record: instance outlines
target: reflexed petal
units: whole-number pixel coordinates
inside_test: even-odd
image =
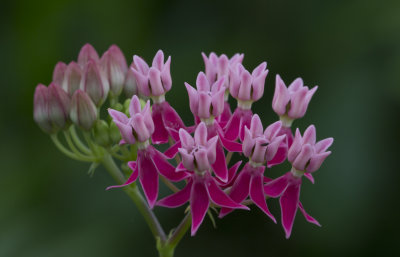
[[[219,134],[219,138],[221,141],[221,142],[225,149],[226,149],[230,152],[242,152],[242,144],[239,143],[234,141],[227,140],[223,135]]]
[[[301,202],[299,200],[299,202],[298,206],[300,210],[304,216],[307,221],[316,225],[320,227],[321,227],[320,223],[314,218],[307,213],[304,208]]]
[[[189,200],[192,186],[192,180],[190,180],[186,186],[181,190],[175,193],[160,200],[155,205],[171,208],[175,208],[180,206],[187,202]]]
[[[283,194],[280,199],[280,203],[282,215],[281,217],[282,219],[282,224],[286,235],[286,239],[290,237],[294,221],[298,206],[299,200],[301,183],[297,184],[295,184],[289,185]]]
[[[250,197],[255,204],[269,217],[276,223],[276,220],[272,214],[269,210],[267,205],[266,200],[264,193],[263,186],[263,179],[261,174],[253,174],[253,175],[250,182]]]
[[[175,167],[173,166],[167,161],[165,156],[161,153],[155,149],[154,150],[154,154],[152,154],[152,158],[155,165],[159,173],[160,174],[169,180],[176,182],[176,181],[180,181],[189,176],[188,175],[188,174],[184,172],[177,172],[175,171]]]
[[[239,135],[239,131],[240,127],[241,119],[238,108],[236,109],[228,122],[224,130],[225,134],[225,139],[233,141],[237,139]]]
[[[171,159],[171,158],[175,157],[175,156],[178,152],[178,148],[182,147],[181,146],[181,141],[178,141],[164,152],[164,155]]]
[[[280,196],[284,191],[287,188],[290,176],[290,175],[291,174],[287,173],[280,177],[279,177],[264,185],[264,193],[271,197],[275,197],[273,198]]]
[[[159,182],[157,169],[150,157],[147,153],[141,153],[141,155],[139,151],[138,156],[138,160],[139,178],[146,198],[150,207],[152,209],[157,199],[158,193],[158,186]]]
[[[169,138],[169,134],[165,127],[163,120],[161,111],[160,106],[159,104],[153,104],[152,109],[152,118],[154,122],[154,128],[155,126],[154,132],[151,137],[154,144],[160,144],[167,143]]]
[[[314,178],[312,174],[308,172],[305,172],[304,175],[313,185],[315,183]]]
[[[134,182],[137,178],[139,174],[137,164],[135,161],[132,161],[128,162],[128,165],[132,171],[131,175],[125,183],[121,185],[110,186],[105,189],[108,190],[112,188],[117,188],[125,186],[130,184]]]
[[[203,222],[204,218],[209,206],[209,198],[206,187],[202,181],[200,182],[194,181],[191,189],[190,200],[190,204],[192,216],[192,222],[191,235],[194,236],[202,222]]]
[[[223,182],[227,182],[228,178],[228,172],[226,163],[224,150],[220,144],[217,144],[216,153],[216,161],[211,165],[216,176],[218,176]]]
[[[222,207],[232,208],[236,208],[248,210],[249,208],[238,203],[234,201],[229,197],[225,194],[225,192],[220,189],[216,183],[213,178],[210,177],[207,186],[208,193],[210,198],[213,203]]]
[[[185,126],[181,118],[178,113],[177,113],[173,107],[171,107],[169,103],[165,101],[166,102],[161,103],[162,109],[162,117],[164,124],[168,131],[172,131],[168,129],[172,129],[178,131],[179,131],[180,128],[185,128]],[[153,107],[154,109],[154,104]]]

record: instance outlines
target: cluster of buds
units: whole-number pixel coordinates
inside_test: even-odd
[[[297,208],[303,213],[307,221],[319,225],[317,221],[305,211],[299,199],[303,175],[314,183],[312,173],[319,169],[325,159],[331,152],[327,150],[333,141],[332,137],[316,142],[316,131],[313,125],[309,126],[302,136],[298,128],[293,136],[292,121],[304,116],[310,101],[317,88],[310,89],[303,85],[302,79],[297,79],[287,88],[281,78],[277,75],[272,107],[280,119],[264,129],[261,119],[251,111],[252,103],[261,99],[264,93],[265,80],[268,74],[266,62],[261,63],[250,73],[242,64],[244,54],[237,54],[229,59],[226,55],[202,54],[205,64],[205,71],[198,74],[195,89],[189,83],[185,84],[194,121],[193,125],[187,126],[166,99],[166,93],[171,90],[172,80],[170,72],[171,56],[165,61],[164,54],[161,50],[157,52],[150,67],[143,58],[135,55],[129,70],[123,55],[117,47],[113,46],[100,58],[89,44],[82,48],[77,63],[71,62],[68,66],[62,63],[56,65],[51,86],[37,85],[34,102],[34,118],[41,128],[48,133],[53,133],[68,126],[70,121],[85,130],[90,130],[98,120],[99,110],[108,97],[110,101],[108,112],[112,120],[108,125],[118,129],[122,138],[107,150],[127,146],[124,151],[135,151],[121,159],[130,172],[126,182],[108,188],[123,187],[139,180],[149,207],[161,206],[173,208],[189,203],[192,221],[192,236],[196,233],[210,207],[220,208],[220,218],[237,209],[249,210],[248,206],[253,204],[264,212],[275,223],[275,216],[269,211],[267,203],[272,198],[280,198],[282,224],[287,238],[290,236]],[[283,175],[274,179],[269,176],[268,169],[287,160],[292,166],[291,170]],[[176,192],[166,197],[159,197],[159,179]],[[235,151],[244,159],[232,165],[230,160]],[[123,89],[129,98],[123,103],[118,103],[118,97]],[[228,102],[229,95],[236,99],[237,105],[233,112]],[[158,145],[169,143],[170,147],[162,153]],[[174,183],[184,181],[185,186],[180,190]],[[96,138],[96,127],[92,135]],[[175,157],[174,165],[171,159]]]

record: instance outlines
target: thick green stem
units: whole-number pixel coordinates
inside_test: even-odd
[[[191,218],[191,213],[189,212],[184,218],[175,230],[168,240],[168,244],[175,248],[191,226],[192,219]]]
[[[124,187],[124,190],[137,206],[139,210],[145,219],[156,240],[160,240],[163,245],[166,240],[166,236],[158,220],[143,198],[140,192],[135,183],[133,183],[129,186]],[[126,179],[120,170],[115,163],[111,156],[107,152],[102,159],[102,163],[109,172],[112,177],[114,178],[117,183],[122,184],[124,183]]]

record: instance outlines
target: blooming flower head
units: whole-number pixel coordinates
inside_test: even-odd
[[[225,87],[223,86],[225,79],[225,77],[220,78],[220,79],[211,85],[203,72],[200,72],[197,77],[196,84],[197,90],[192,87],[187,83],[185,83],[188,92],[190,104],[190,108],[193,114],[197,117],[204,121],[208,122],[212,122],[214,118],[219,116],[222,112],[224,108],[224,99]]]
[[[316,171],[321,165],[325,158],[330,155],[331,151],[326,151],[333,142],[333,138],[327,138],[316,143],[316,133],[315,128],[312,124],[306,130],[302,136],[297,128],[295,138],[288,152],[288,159],[292,164],[292,170],[272,181],[267,183],[264,187],[264,191],[268,196],[275,197],[280,197],[281,213],[282,224],[287,238],[289,238],[291,233],[297,209],[300,209],[308,222],[319,225],[318,221],[306,213],[299,199],[303,175]]]
[[[264,92],[265,79],[268,73],[267,67],[267,63],[263,62],[253,70],[252,74],[244,68],[243,65],[239,64],[235,67],[231,69],[231,76],[229,89],[232,96],[238,100],[238,106],[244,109],[250,109],[253,102],[259,100],[262,96]]]
[[[108,110],[111,117],[120,130],[122,136],[123,142],[130,144],[134,144],[136,142],[140,143],[139,147],[147,145],[150,138],[154,131],[154,124],[151,115],[150,104],[149,100],[143,109],[141,109],[140,101],[138,97],[134,95],[131,100],[129,108],[130,119],[124,113],[111,109]]]
[[[147,97],[152,97],[155,102],[160,102],[164,101],[164,97],[165,93],[169,91],[172,85],[172,81],[170,71],[171,56],[170,55],[164,64],[164,54],[162,50],[159,50],[153,60],[151,68],[141,57],[134,55],[133,59],[134,63],[132,69],[136,78],[137,83],[138,87],[139,93]]]
[[[260,119],[258,115],[254,114],[251,121],[250,129],[245,128],[245,135],[243,143],[243,153],[245,156],[250,158],[251,162],[263,164],[273,159],[275,156],[281,143],[285,139],[285,135],[277,136],[280,130],[282,125],[280,121],[274,123],[269,126],[263,132],[263,127]]]
[[[300,118],[304,116],[307,109],[309,103],[313,95],[318,87],[316,86],[311,89],[304,85],[303,81],[300,77],[295,80],[287,87],[279,75],[276,75],[276,82],[275,91],[273,99],[272,106],[275,112],[280,116],[282,121],[284,121],[283,126],[290,127],[293,120]]]

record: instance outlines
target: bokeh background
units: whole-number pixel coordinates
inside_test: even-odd
[[[56,150],[49,138],[33,123],[32,106],[34,88],[39,82],[49,84],[56,61],[68,62],[75,59],[81,46],[89,41],[101,54],[113,43],[121,47],[130,63],[133,53],[150,60],[159,48],[172,57],[173,90],[166,95],[188,125],[192,120],[188,106],[188,98],[183,82],[194,83],[197,73],[204,69],[200,53],[213,51],[230,55],[239,52],[245,53],[244,66],[250,69],[267,60],[269,69],[264,97],[253,106],[266,124],[277,119],[271,108],[275,76],[278,72],[288,83],[300,75],[308,86],[319,85],[306,116],[293,124],[303,130],[312,122],[316,125],[318,139],[334,136],[333,153],[315,175],[316,185],[306,182],[303,187],[301,198],[307,210],[321,222],[322,229],[307,223],[298,212],[291,239],[286,240],[280,224],[275,225],[257,209],[251,212],[236,212],[217,222],[217,229],[207,219],[194,238],[186,236],[176,250],[176,256],[393,256],[400,254],[399,217],[400,190],[398,132],[400,104],[400,1],[347,0],[259,1],[187,1],[183,0],[165,1],[102,0],[90,1],[2,1],[0,12],[1,51],[0,72],[0,253],[0,257],[93,256],[156,256],[155,243],[142,218],[127,196],[120,190],[104,191],[114,181],[100,168],[91,179],[87,174],[88,165],[69,160]],[[156,212],[167,231],[180,221],[184,209],[171,210],[156,208]],[[278,201],[270,201],[272,212],[279,218]],[[284,167],[269,171],[273,178],[283,173]]]

